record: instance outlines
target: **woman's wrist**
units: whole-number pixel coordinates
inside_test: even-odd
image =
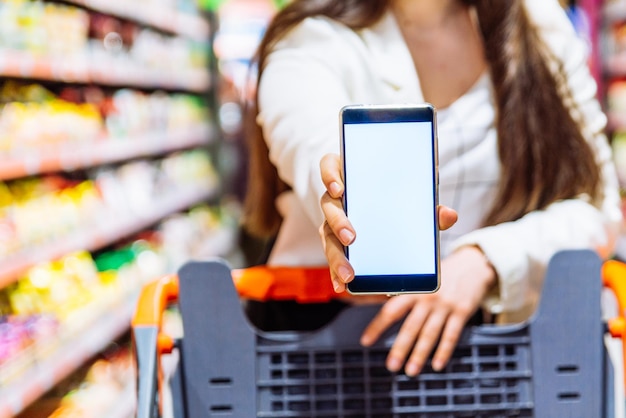
[[[474,273],[484,284],[487,292],[496,287],[498,283],[497,271],[480,247],[476,245],[469,245],[458,248],[455,252],[460,256],[468,257],[468,262],[472,261],[472,266],[474,266]]]

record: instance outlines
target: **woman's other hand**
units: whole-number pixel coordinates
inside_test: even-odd
[[[339,293],[344,292],[346,284],[354,278],[354,272],[344,253],[343,247],[352,243],[357,236],[343,209],[342,200],[344,189],[341,173],[340,157],[335,154],[328,154],[323,157],[320,166],[322,179],[327,191],[321,199],[321,207],[325,217],[325,221],[320,230],[326,256],[329,264],[334,290]],[[441,231],[449,228],[457,221],[457,215],[455,211],[442,205],[438,210],[439,214],[439,224]]]
[[[431,294],[415,294],[399,295],[387,301],[363,333],[361,341],[364,345],[371,345],[394,323],[406,317],[388,356],[387,367],[392,371],[399,371],[405,364],[405,373],[412,376],[419,373],[439,340],[439,344],[433,356],[432,367],[437,370],[445,366],[453,351],[467,321],[476,311],[484,297],[496,282],[496,274],[478,247],[464,247],[442,261],[442,282],[439,290]],[[327,190],[321,200],[321,205],[326,220],[320,230],[335,292],[342,292],[355,275],[345,255],[342,246],[351,244],[357,236],[342,207],[343,185],[339,155],[327,154],[320,163],[322,178]],[[458,220],[455,210],[441,206],[439,210],[440,229],[446,230]]]
[[[387,359],[387,368],[391,371],[398,371],[404,366],[406,375],[415,376],[420,372],[437,344],[432,360],[433,370],[441,370],[449,360],[465,325],[471,316],[476,312],[484,298],[496,282],[496,274],[478,247],[462,247],[442,261],[441,270],[441,286],[437,292],[429,294],[409,294],[395,296],[385,303],[363,333],[361,343],[367,346],[373,344],[388,327],[406,317],[396,337]]]

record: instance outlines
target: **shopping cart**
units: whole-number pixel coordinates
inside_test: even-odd
[[[466,328],[451,360],[443,371],[435,372],[428,364],[417,378],[386,371],[385,359],[396,329],[392,329],[373,347],[363,347],[358,343],[361,332],[379,308],[369,305],[349,306],[330,323],[317,331],[262,332],[251,326],[242,309],[241,298],[298,300],[302,303],[328,301],[333,295],[327,269],[275,269],[260,267],[232,271],[223,261],[191,262],[182,267],[177,275],[161,279],[144,287],[133,323],[133,336],[138,368],[138,418],[160,417],[159,405],[164,387],[160,356],[177,349],[181,359],[169,385],[173,393],[176,418],[233,417],[240,418],[263,417],[463,418],[524,417],[547,418],[614,418],[614,371],[603,341],[608,329],[616,336],[626,336],[626,321],[623,316],[626,291],[626,265],[613,261],[604,263],[590,250],[559,252],[550,262],[538,311],[529,321],[515,325],[481,325]],[[176,303],[182,318],[184,336],[177,341],[162,333],[162,312],[171,303]],[[602,270],[605,285],[614,290],[620,303],[620,316],[608,324],[601,319]]]

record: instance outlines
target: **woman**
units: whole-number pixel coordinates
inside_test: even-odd
[[[458,212],[458,223],[442,235],[442,287],[433,295],[403,295],[389,299],[363,334],[362,343],[371,345],[388,326],[406,316],[386,362],[389,369],[417,375],[436,346],[431,366],[438,371],[447,363],[464,325],[481,307],[506,322],[526,319],[536,306],[547,261],[557,251],[567,248],[596,248],[604,257],[611,253],[621,218],[618,189],[609,147],[603,132],[606,120],[595,98],[596,86],[587,69],[585,49],[556,0],[396,0],[294,1],[272,21],[259,51],[258,122],[261,131],[253,143],[246,225],[258,234],[277,237],[267,264],[280,265],[316,265],[329,262],[336,290],[341,292],[353,273],[341,250],[341,244],[349,245],[358,236],[341,210],[342,185],[338,161],[338,110],[348,103],[379,103],[430,102],[438,108],[440,194],[442,226],[451,226]],[[323,244],[317,231],[323,223]]]

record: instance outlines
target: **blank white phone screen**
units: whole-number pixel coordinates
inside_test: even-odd
[[[349,248],[349,258],[356,275],[387,275],[436,274],[435,185],[432,122],[397,122],[392,123],[361,123],[344,125],[344,145],[346,200],[347,214],[357,234],[356,240]]]

